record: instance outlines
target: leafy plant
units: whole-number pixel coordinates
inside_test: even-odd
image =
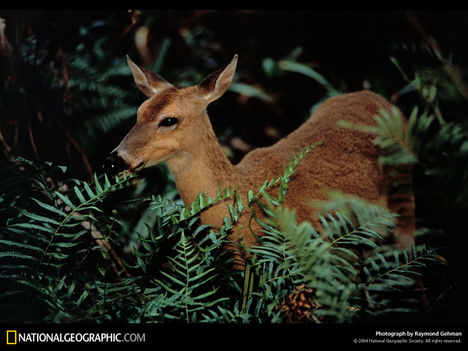
[[[11,177],[18,177],[18,167],[29,166],[35,171],[39,171],[32,162],[20,160],[8,170],[4,170],[6,183],[2,189],[2,200],[10,199],[10,203],[2,202],[3,206],[11,206],[14,210],[3,207],[2,211],[11,213],[2,224],[1,253],[1,278],[6,289],[0,297],[9,303],[2,306],[10,310],[13,306],[22,313],[28,313],[27,309],[46,308],[56,313],[77,310],[89,294],[78,270],[93,250],[102,250],[103,257],[112,260],[117,258],[106,237],[92,224],[101,221],[107,221],[109,233],[115,218],[102,216],[102,211],[97,206],[109,193],[121,189],[127,185],[133,177],[124,175],[122,179],[116,178],[111,181],[105,174],[100,179],[97,175],[93,184],[74,180],[72,190],[65,191],[67,185],[63,183],[61,188],[53,189],[47,176],[39,174],[34,175],[35,183],[40,186],[39,191],[35,189],[28,199],[14,193],[18,190],[10,188]],[[117,262],[113,262],[113,268],[119,275],[123,267],[118,267]],[[23,182],[28,180],[28,174],[19,174]],[[45,174],[57,171],[54,166]],[[6,312],[5,317],[13,317]],[[15,180],[22,186],[21,181]]]
[[[384,301],[381,295],[393,291],[410,287],[414,284],[414,277],[419,273],[411,270],[433,259],[433,251],[423,248],[414,248],[412,259],[406,251],[396,250],[388,246],[379,246],[375,243],[384,239],[379,231],[389,232],[394,228],[393,221],[394,215],[374,205],[364,203],[359,199],[347,199],[350,206],[352,216],[358,220],[354,223],[349,216],[338,212],[321,216],[322,230],[317,232],[309,223],[296,224],[295,213],[287,209],[278,208],[265,224],[265,235],[261,240],[261,244],[251,250],[257,255],[253,265],[260,276],[260,286],[267,295],[258,294],[265,300],[269,297],[270,308],[280,306],[277,299],[286,298],[277,293],[285,286],[305,286],[312,289],[315,310],[306,311],[308,320],[321,321],[349,322],[357,318],[363,318],[391,311],[391,300]]]
[[[314,148],[316,144],[293,157],[281,175],[265,182],[256,192],[249,191],[247,203],[243,204],[238,193],[229,189],[221,190],[215,199],[207,199],[202,193],[189,207],[157,196],[150,199],[150,207],[156,216],[155,227],[148,226],[133,240],[131,257],[120,259],[118,224],[115,213],[107,216],[100,207],[106,196],[123,189],[133,181],[134,176],[110,179],[106,175],[95,177],[95,183],[73,181],[74,186],[67,191],[52,189],[47,181],[42,183],[41,194],[46,190],[46,198],[31,197],[30,201],[17,205],[17,214],[4,224],[1,277],[8,289],[0,296],[8,313],[13,301],[34,300],[41,309],[37,315],[22,318],[26,320],[174,322],[279,322],[285,319],[284,302],[299,286],[311,288],[311,308],[304,312],[311,322],[346,322],[394,310],[391,291],[411,287],[416,273],[411,269],[423,266],[433,255],[433,251],[416,248],[409,254],[376,245],[373,241],[384,239],[380,232],[393,229],[393,216],[384,209],[354,199],[348,201],[353,217],[337,212],[321,216],[322,230],[316,230],[308,222],[297,225],[294,212],[281,207],[291,177],[303,157]],[[233,270],[231,253],[227,249],[229,231],[242,213],[254,203],[260,204],[268,216],[262,224],[264,232],[259,245],[247,250],[250,259],[245,271]],[[234,199],[223,226],[215,232],[211,226],[198,224],[198,215],[210,205],[230,198]],[[166,246],[167,263],[156,265]],[[91,269],[89,260],[97,262],[97,267]],[[277,196],[271,192],[278,188]],[[22,262],[19,272],[17,262]]]

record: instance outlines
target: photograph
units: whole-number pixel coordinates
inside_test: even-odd
[[[155,346],[164,338],[192,345],[214,335],[233,339],[233,345],[250,344],[237,335],[257,335],[256,344],[277,335],[292,346],[300,338],[326,338],[330,345],[400,344],[463,345],[467,323],[468,178],[468,10],[260,9],[229,8],[159,9],[148,4],[140,9],[0,9],[0,348],[101,344]]]

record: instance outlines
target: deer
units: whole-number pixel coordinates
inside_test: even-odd
[[[137,122],[111,154],[108,161],[113,167],[135,171],[164,162],[173,174],[178,191],[185,204],[191,204],[202,191],[207,197],[215,198],[219,188],[233,187],[237,189],[240,195],[245,197],[249,190],[258,189],[265,181],[281,173],[284,165],[292,155],[320,140],[321,144],[306,155],[300,162],[291,180],[283,205],[295,211],[298,224],[307,220],[315,226],[320,226],[313,202],[328,200],[330,188],[384,206],[393,213],[399,214],[395,232],[395,245],[406,248],[414,244],[414,199],[412,194],[393,196],[391,170],[385,168],[379,163],[380,149],[373,142],[375,135],[362,130],[344,128],[338,124],[342,120],[363,125],[376,125],[375,117],[381,110],[390,111],[397,108],[383,97],[368,90],[347,93],[331,97],[321,104],[305,122],[291,133],[270,146],[257,148],[246,154],[240,162],[234,165],[225,154],[214,132],[207,110],[208,105],[222,96],[228,90],[235,75],[238,59],[236,54],[227,65],[213,72],[198,84],[186,87],[176,87],[157,74],[136,64],[127,55],[127,61],[137,87],[148,97],[137,110]],[[230,240],[249,247],[255,244],[261,232],[251,224],[252,213],[241,215],[230,236]],[[226,201],[216,204],[201,213],[201,223],[220,227],[223,223],[223,218],[228,215],[228,205]],[[401,111],[397,110],[405,124],[406,119]]]

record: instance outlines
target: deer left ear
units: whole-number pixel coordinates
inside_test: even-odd
[[[140,90],[149,98],[163,91],[175,87],[169,83],[156,73],[147,70],[139,66],[132,61],[127,54],[127,62],[132,72],[134,80]]]
[[[236,69],[238,58],[237,53],[226,67],[219,69],[211,74],[207,77],[198,85],[201,90],[201,94],[205,100],[209,103],[217,99],[223,95],[229,87],[234,77]]]

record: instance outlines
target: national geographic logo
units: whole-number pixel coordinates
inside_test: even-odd
[[[20,332],[11,329],[6,331],[6,345],[13,345],[31,343],[146,343],[146,333],[131,333],[109,332]]]

